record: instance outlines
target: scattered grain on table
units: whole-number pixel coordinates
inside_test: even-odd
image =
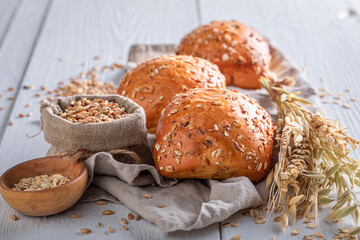
[[[113,227],[109,227],[109,233],[114,233],[115,231]]]
[[[90,229],[86,228],[82,228],[81,231],[81,233],[86,234],[90,234],[92,231]]]
[[[304,240],[311,240],[315,238],[315,236],[313,235],[306,235],[305,237],[304,235]]]
[[[309,223],[305,226],[308,228],[312,229],[316,229],[318,227],[314,224]]]
[[[78,214],[73,214],[72,213],[71,218],[80,218],[80,215]]]
[[[121,218],[120,222],[121,220],[121,223],[126,224],[128,223],[126,219],[125,218]]]
[[[106,210],[101,213],[104,215],[110,215],[114,214],[114,212],[110,210]]]
[[[108,203],[105,201],[100,200],[95,203],[98,205],[105,205]]]
[[[241,239],[241,235],[239,234],[234,234],[236,235],[232,236],[230,240],[240,240]]]
[[[131,220],[135,219],[134,218],[134,215],[131,213],[128,214],[128,219]]]
[[[152,197],[152,195],[148,194],[144,194],[143,196],[148,199],[151,199]]]
[[[231,227],[238,227],[239,226],[239,222],[233,222],[232,224],[231,222]]]
[[[13,221],[17,221],[18,219],[17,215],[13,214],[12,216],[11,214],[11,218]]]
[[[230,223],[228,222],[224,222],[226,223],[222,223],[221,226],[224,228],[230,227]]]
[[[128,231],[128,227],[124,225],[122,226],[123,230]]]
[[[300,229],[295,229],[297,230],[292,231],[291,235],[294,236],[298,235],[300,233]]]
[[[350,109],[352,107],[348,104],[343,104],[343,108],[348,109]]]
[[[68,58],[66,57],[61,57],[60,56],[59,61],[63,62],[68,61]]]

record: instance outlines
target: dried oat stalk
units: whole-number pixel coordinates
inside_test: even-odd
[[[297,217],[306,217],[311,212],[317,216],[317,207],[335,203],[325,220],[337,221],[351,214],[357,225],[359,224],[359,209],[360,203],[355,193],[360,189],[360,177],[359,162],[349,157],[350,150],[348,146],[353,150],[359,147],[359,142],[349,136],[346,130],[337,122],[326,118],[320,112],[314,113],[303,107],[313,103],[298,97],[299,92],[289,93],[282,87],[292,81],[289,77],[281,81],[277,81],[273,79],[261,79],[261,84],[269,93],[273,101],[277,104],[278,114],[278,121],[275,136],[279,150],[278,161],[268,176],[266,185],[270,192],[269,197],[269,212],[277,209],[279,205],[283,206],[284,211],[281,216],[280,221],[284,231],[289,217],[294,223]],[[330,191],[335,191],[338,196],[334,199],[328,197]],[[358,227],[348,231],[353,235],[359,233],[360,229]]]

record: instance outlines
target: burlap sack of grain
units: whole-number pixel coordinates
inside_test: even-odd
[[[123,149],[132,151],[138,154],[143,163],[148,163],[152,162],[152,158],[147,139],[146,119],[144,110],[138,104],[127,98],[117,95],[76,95],[74,96],[57,98],[50,102],[43,103],[40,108],[41,116],[41,122],[45,140],[52,145],[46,156],[58,155],[64,153],[71,153],[79,149],[85,149],[92,153],[99,152],[106,152]],[[109,101],[113,101],[124,107],[128,115],[118,120],[110,122],[92,123],[73,123],[59,116],[69,104],[73,101],[79,100],[84,97],[90,99],[101,98]]]

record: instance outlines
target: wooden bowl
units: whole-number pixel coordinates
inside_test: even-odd
[[[25,215],[34,216],[46,216],[55,214],[63,211],[69,208],[79,200],[86,188],[88,176],[88,171],[86,166],[82,161],[78,161],[79,157],[73,155],[61,157],[59,156],[40,158],[24,162],[13,167],[6,171],[0,178],[0,190],[1,194],[7,203],[14,209]],[[10,189],[22,178],[39,176],[44,174],[50,175],[55,174],[61,174],[69,178],[70,182],[57,187],[38,191],[18,191]]]

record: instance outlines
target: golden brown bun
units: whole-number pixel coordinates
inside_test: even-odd
[[[172,178],[183,178],[224,179],[237,176],[245,176],[254,181],[260,181],[265,175],[271,164],[274,131],[270,116],[255,100],[234,90],[218,89],[194,89],[185,93],[176,95],[165,109],[159,121],[157,130],[153,155],[156,166],[161,175]]]
[[[130,98],[144,108],[147,120],[146,125],[150,133],[155,133],[157,125],[161,112],[175,94],[185,92],[190,89],[195,88],[205,88],[209,87],[214,88],[226,88],[226,79],[219,70],[217,66],[203,59],[197,58],[190,56],[163,56],[145,62],[139,65],[126,74],[122,79],[118,91],[119,94]]]
[[[269,45],[265,37],[247,25],[234,21],[214,21],[206,25],[200,26],[183,38],[176,52],[179,55],[190,55],[206,59],[216,64],[225,76],[227,81],[227,85],[232,85],[243,88],[251,89],[262,88],[258,79],[262,76],[267,76],[269,69],[271,58]]]

